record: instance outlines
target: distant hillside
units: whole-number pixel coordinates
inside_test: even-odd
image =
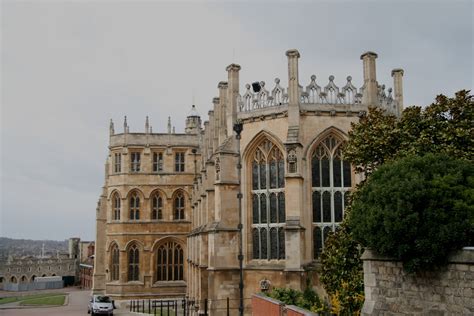
[[[16,258],[20,257],[29,256],[37,256],[41,255],[42,248],[44,243],[45,256],[56,256],[57,251],[62,252],[68,252],[68,240],[61,241],[45,240],[10,239],[10,238],[0,237],[0,259],[4,259],[11,255]]]

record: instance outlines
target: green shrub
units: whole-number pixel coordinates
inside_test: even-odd
[[[354,315],[360,313],[364,300],[363,267],[361,258],[362,249],[353,237],[345,221],[334,233],[330,233],[325,242],[325,247],[321,257],[322,268],[321,275],[321,281],[326,291],[331,299],[331,305],[334,307],[338,306],[338,314],[345,315]],[[347,215],[349,210],[345,210]]]
[[[404,262],[405,270],[412,272],[421,269],[431,269],[445,263],[449,252],[467,245],[471,242],[474,234],[474,165],[469,161],[455,159],[445,155],[428,154],[422,157],[411,156],[380,166],[368,179],[358,192],[352,203],[352,210],[348,218],[350,227],[356,240],[380,254],[393,257]]]
[[[266,295],[282,302],[286,305],[292,305],[300,307],[314,312],[318,312],[324,315],[330,310],[327,303],[321,301],[316,292],[308,285],[303,292],[289,288],[274,288],[268,293]]]

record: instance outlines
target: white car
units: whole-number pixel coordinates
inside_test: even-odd
[[[93,295],[90,300],[90,301],[88,305],[88,314],[95,315],[105,314],[106,315],[113,315],[114,305],[112,300],[108,296],[94,295]]]

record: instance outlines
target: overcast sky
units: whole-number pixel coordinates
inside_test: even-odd
[[[392,86],[391,70],[396,67],[405,69],[404,84],[405,104],[428,105],[439,92],[452,96],[456,90],[473,88],[473,1],[415,2],[388,1],[268,2],[187,2],[131,1],[1,1],[1,191],[0,236],[18,238],[47,239],[64,239],[74,235],[89,240],[95,238],[95,211],[103,180],[108,138],[109,118],[114,120],[117,132],[122,132],[123,116],[127,114],[131,132],[143,132],[145,116],[149,116],[154,132],[165,132],[167,116],[171,115],[177,132],[183,131],[185,116],[194,101],[204,121],[217,93],[217,82],[228,79],[224,67],[233,62],[241,65],[241,91],[247,82],[265,80],[269,91],[276,76],[286,88],[287,80],[286,49],[295,48],[300,52],[300,84],[307,85],[312,74],[316,74],[318,85],[327,85],[329,75],[335,75],[336,84],[343,86],[347,75],[352,75],[354,84],[359,88],[362,84],[361,53],[370,50],[378,53],[377,76],[379,83]]]

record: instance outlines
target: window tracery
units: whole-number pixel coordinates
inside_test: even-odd
[[[175,242],[167,242],[158,247],[156,254],[157,265],[156,268],[156,281],[174,281],[183,280],[184,274],[184,252],[182,246]]]
[[[351,174],[351,167],[348,161],[343,160],[342,153],[342,147],[345,143],[333,134],[331,134],[324,139],[316,148],[313,154],[311,167],[312,177],[312,203],[313,225],[313,250],[315,259],[319,257],[324,247],[324,242],[330,231],[334,231],[342,221],[347,198],[349,194],[352,185]]]
[[[284,160],[282,152],[270,140],[266,139],[255,150],[251,164],[252,176],[251,198],[252,204],[252,233],[253,259],[279,260],[285,258],[285,242],[284,227],[286,220],[285,216],[284,167]]]

